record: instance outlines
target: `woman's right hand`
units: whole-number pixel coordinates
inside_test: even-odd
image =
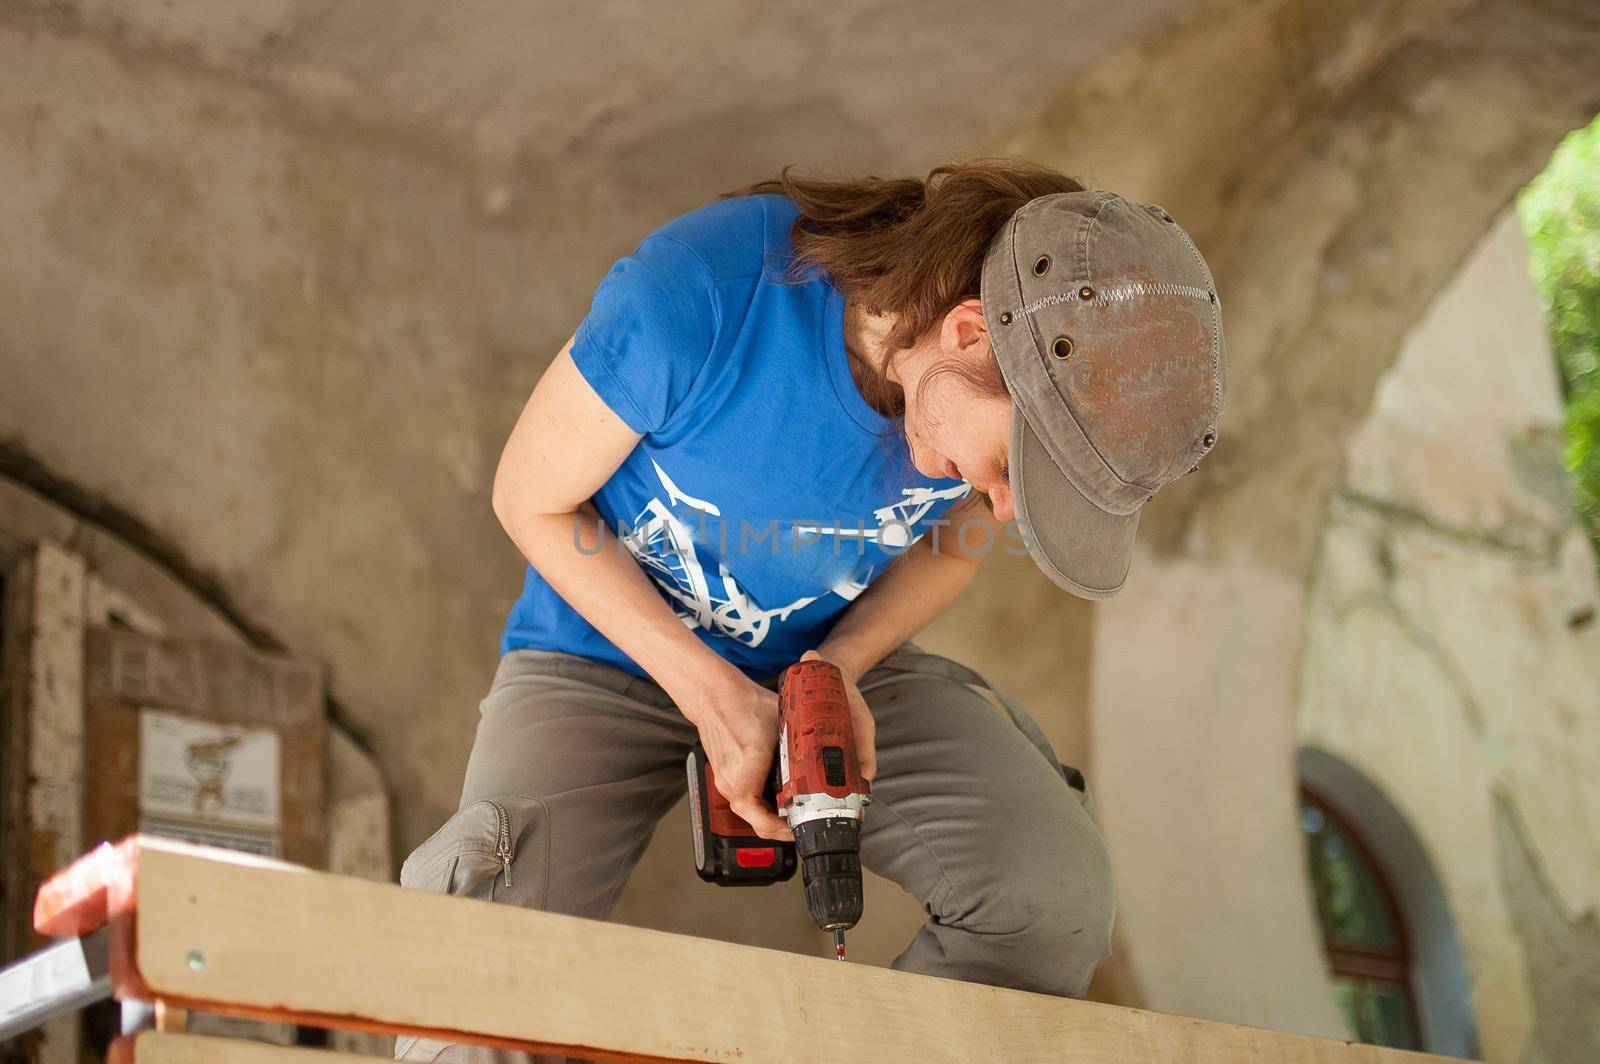
[[[762,795],[772,769],[778,734],[778,694],[751,681],[741,673],[734,672],[703,688],[689,703],[679,699],[679,707],[696,726],[713,772],[713,781],[734,812],[750,824],[760,838],[792,842],[793,834]]]

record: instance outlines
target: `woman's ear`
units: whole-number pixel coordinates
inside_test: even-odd
[[[974,297],[960,301],[945,314],[942,324],[940,340],[946,354],[970,357],[988,353],[988,337],[981,299]]]

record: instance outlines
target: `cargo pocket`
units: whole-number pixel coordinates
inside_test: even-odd
[[[542,800],[524,797],[480,799],[455,814],[407,858],[402,867],[399,883],[407,889],[541,908],[546,894],[549,849],[548,812]],[[396,1040],[395,1059],[401,1061],[435,1061],[448,1044],[403,1035]]]
[[[404,861],[399,882],[406,888],[541,909],[547,892],[549,847],[548,812],[543,800],[526,797],[479,799],[458,812]]]

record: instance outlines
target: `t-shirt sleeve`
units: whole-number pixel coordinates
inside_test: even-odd
[[[654,234],[643,241],[633,254],[617,261],[599,283],[590,310],[576,331],[570,354],[578,370],[609,408],[636,432],[645,435],[661,430],[679,411],[714,349],[718,320],[714,279],[705,263],[690,247],[675,239]]]

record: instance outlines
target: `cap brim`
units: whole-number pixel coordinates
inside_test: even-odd
[[[1012,495],[1025,545],[1036,564],[1056,585],[1085,599],[1106,599],[1121,589],[1129,572],[1140,510],[1125,515],[1109,514],[1081,494],[1055,463],[1019,408],[1014,409],[1010,443]]]

